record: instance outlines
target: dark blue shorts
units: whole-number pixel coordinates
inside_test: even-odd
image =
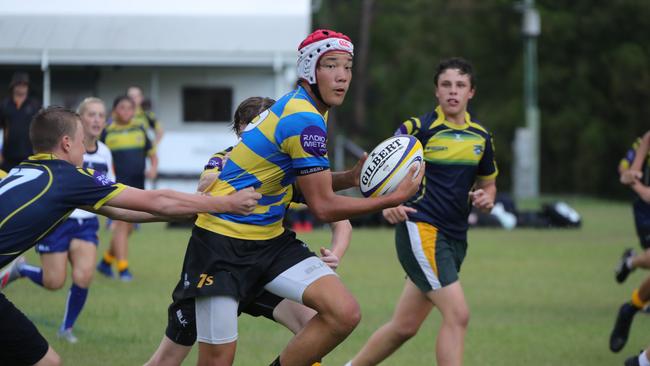
[[[633,210],[634,214],[636,231],[639,238],[641,247],[644,249],[650,248],[650,205],[639,199],[637,199],[633,205]]]
[[[50,253],[65,252],[69,251],[70,243],[72,239],[78,239],[90,242],[97,246],[99,242],[97,234],[99,227],[99,221],[97,217],[86,219],[68,219],[62,223],[59,227],[38,242],[35,247],[37,253],[41,254]]]

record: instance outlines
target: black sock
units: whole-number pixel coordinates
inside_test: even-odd
[[[281,366],[280,360],[280,356],[279,356],[268,366]]]

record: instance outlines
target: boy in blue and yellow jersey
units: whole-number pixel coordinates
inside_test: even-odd
[[[481,210],[492,209],[496,192],[495,180],[497,172],[491,135],[467,113],[467,104],[476,92],[472,65],[460,58],[450,58],[439,63],[434,79],[436,94],[439,105],[435,110],[419,118],[410,118],[399,127],[397,134],[409,134],[418,138],[423,145],[426,172],[420,191],[404,205],[384,210],[383,215],[391,224],[396,224],[396,246],[399,260],[407,275],[406,282],[392,319],[374,333],[361,350],[348,365],[361,366],[379,364],[416,333],[434,306],[439,310],[443,318],[437,341],[437,366],[462,365],[464,337],[469,317],[469,312],[458,276],[467,248],[468,215],[472,204]]]
[[[335,190],[358,185],[360,163],[354,169],[338,174],[331,174],[327,154],[327,128],[325,119],[329,108],[342,104],[350,84],[353,46],[347,36],[329,30],[317,30],[299,45],[298,73],[300,78],[298,87],[278,100],[271,108],[263,112],[244,130],[241,140],[233,149],[217,181],[210,188],[210,194],[223,195],[245,186],[254,186],[263,195],[252,216],[209,214],[198,217],[187,249],[182,272],[174,294],[175,299],[195,298],[197,337],[199,344],[199,363],[233,364],[237,335],[237,312],[239,303],[264,289],[278,296],[307,305],[318,312],[284,349],[273,365],[310,365],[317,362],[343,340],[357,326],[360,316],[358,303],[330,268],[282,225],[286,207],[291,198],[291,185],[297,183],[310,209],[320,221],[332,222],[398,205],[416,193],[423,175],[409,177],[391,194],[373,198],[354,198],[336,195]]]
[[[107,145],[113,155],[115,171],[117,181],[144,190],[145,178],[156,179],[158,161],[155,147],[148,138],[145,128],[132,122],[135,108],[135,103],[127,96],[121,96],[116,98],[113,104],[114,120],[105,130],[100,140]],[[128,239],[133,229],[133,224],[116,220],[112,225],[113,230],[110,247],[105,253],[97,268],[100,273],[112,278],[113,274],[111,265],[116,261],[120,280],[131,281],[133,277],[129,269],[127,256],[128,248]],[[150,161],[150,169],[146,170],[147,157]]]
[[[631,248],[625,250],[615,272],[616,281],[620,283],[624,282],[632,271],[638,268],[650,268],[650,156],[649,152],[650,142],[650,130],[642,137],[637,139],[633,144],[619,164],[620,181],[631,188],[637,194],[633,204],[633,208],[636,230],[640,245],[643,251],[637,255]],[[610,350],[617,353],[625,346],[633,319],[637,312],[650,304],[650,276],[632,293],[631,300],[621,305],[616,320],[615,324],[610,336]]]
[[[77,168],[83,164],[83,156],[85,152],[83,127],[77,114],[59,107],[50,107],[36,114],[30,128],[30,139],[36,154],[12,169],[7,177],[0,181],[0,266],[5,266],[62,223],[76,207],[107,215],[115,219],[137,222],[160,221],[172,216],[188,216],[199,212],[228,211],[239,214],[246,214],[255,207],[259,194],[250,189],[225,197],[203,197],[166,190],[145,191],[112,182],[105,175],[90,169]],[[0,364],[19,364],[60,365],[60,358],[34,326],[4,295],[0,293]],[[0,281],[5,282],[16,276],[16,268],[13,264],[0,275]]]

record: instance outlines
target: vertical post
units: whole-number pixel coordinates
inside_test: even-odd
[[[537,96],[537,51],[536,42],[541,30],[539,13],[534,7],[534,0],[524,0],[522,4],[522,32],[524,39],[524,102],[528,147],[524,153],[529,156],[522,156],[522,150],[515,157],[515,197],[520,198],[539,198],[540,188],[540,119]]]
[[[44,49],[42,53],[41,62],[41,69],[43,73],[43,100],[42,102],[44,107],[50,106],[51,92],[50,71],[49,64],[48,50]]]

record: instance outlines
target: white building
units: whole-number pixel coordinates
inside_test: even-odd
[[[297,44],[311,31],[311,4],[309,0],[211,0],[113,0],[108,2],[73,0],[42,0],[16,1],[0,0],[0,82],[7,86],[12,72],[18,70],[28,71],[32,80],[32,88],[42,94],[43,103],[75,107],[84,97],[95,95],[105,100],[110,108],[113,99],[131,85],[141,86],[167,132],[160,147],[161,173],[174,174],[197,174],[211,154],[233,143],[234,139],[228,124],[238,103],[249,96],[280,96],[291,88],[296,79]]]

